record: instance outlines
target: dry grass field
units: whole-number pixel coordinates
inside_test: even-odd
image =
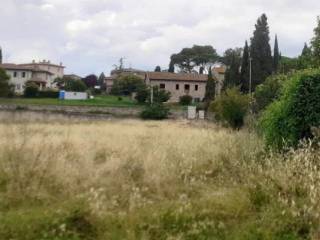
[[[314,150],[307,144],[299,150],[290,151],[285,155],[266,152],[259,137],[244,130],[237,132],[220,128],[212,124],[182,122],[144,122],[135,120],[99,122],[53,120],[37,122],[31,119],[27,122],[1,118],[0,129],[0,239],[30,240],[127,239],[290,239],[318,239],[319,223],[320,197],[319,150]]]

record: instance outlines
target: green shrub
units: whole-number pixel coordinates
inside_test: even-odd
[[[249,100],[248,96],[240,93],[239,89],[235,88],[231,88],[222,93],[210,106],[210,110],[215,113],[217,120],[226,121],[232,128],[237,129],[241,128],[244,124],[244,118],[247,112],[249,104]]]
[[[27,98],[33,98],[37,97],[39,92],[39,88],[37,84],[29,82],[29,83],[26,84],[24,91],[24,96]]]
[[[135,98],[138,102],[139,103],[145,103],[148,98],[149,94],[150,94],[150,90],[146,87],[140,87],[140,89],[138,89],[137,94]]]
[[[286,147],[297,146],[297,145],[301,139],[306,139],[313,138],[312,127],[316,127],[320,126],[320,70],[305,70],[292,75],[284,85],[283,93],[279,100],[270,105],[263,114],[260,120],[260,127],[266,142],[268,146],[279,149]]]
[[[188,95],[183,95],[185,96],[181,96],[179,100],[179,103],[182,105],[187,106],[185,105],[189,105],[191,104],[193,99],[192,97]]]
[[[9,83],[10,78],[6,73],[4,69],[0,68],[0,97],[8,97],[11,93],[12,95],[12,89]]]
[[[133,93],[139,91],[137,90],[145,86],[145,84],[143,80],[139,77],[134,75],[128,75],[126,76],[121,76],[117,78],[114,82],[113,86],[111,90],[111,94],[116,95],[123,95],[128,96]]]
[[[255,103],[254,108],[255,106],[255,111],[260,112],[258,111],[264,110],[267,106],[280,97],[281,93],[282,86],[285,81],[288,77],[285,75],[279,74],[281,75],[276,75],[268,77],[264,83],[258,86],[257,87],[254,95],[255,99]]]
[[[171,95],[171,93],[170,92],[163,89],[161,89],[157,86],[154,86],[153,89],[153,102],[156,103],[162,103],[166,102],[170,99]],[[149,94],[148,101],[151,102],[151,97],[150,95],[152,94]]]
[[[168,118],[169,113],[169,109],[162,104],[158,103],[154,103],[154,104],[149,105],[142,111],[140,115],[142,119],[159,120],[165,119]]]
[[[65,82],[65,84],[64,88],[66,91],[79,92],[83,92],[87,90],[87,87],[83,81],[79,80],[69,79],[69,80]]]
[[[43,91],[39,91],[37,96],[40,98],[58,98],[59,96],[59,92],[55,90],[49,89]]]

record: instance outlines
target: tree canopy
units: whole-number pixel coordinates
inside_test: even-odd
[[[211,46],[203,46],[195,45],[191,48],[186,48],[182,49],[179,53],[171,55],[171,64],[178,67],[182,72],[185,72],[190,73],[194,71],[198,71],[195,69],[205,68],[208,64],[213,63],[219,59],[219,57],[215,49]]]
[[[6,73],[4,69],[0,68],[0,97],[7,97],[9,94],[11,90],[11,88],[9,82],[10,78]]]

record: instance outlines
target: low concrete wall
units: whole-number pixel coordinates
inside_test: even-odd
[[[108,117],[113,116],[111,117],[128,118],[138,118],[142,108],[137,108],[115,107],[106,107],[84,106],[70,106],[48,105],[34,105],[4,104],[0,104],[0,110],[11,111],[17,111],[21,110],[25,111],[42,112],[46,112],[63,114],[86,115],[99,115]],[[177,110],[175,111],[170,111],[170,119],[181,119],[186,118],[186,112]]]

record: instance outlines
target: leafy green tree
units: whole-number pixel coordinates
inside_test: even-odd
[[[24,90],[24,96],[27,98],[34,98],[38,96],[39,90],[39,86],[36,84],[32,82],[27,82]]]
[[[5,70],[1,68],[0,69],[0,97],[7,97],[11,92],[11,88],[9,83],[10,77],[7,75]]]
[[[285,81],[282,93],[280,99],[267,107],[260,120],[260,124],[261,130],[268,146],[281,150],[285,147],[297,146],[300,140],[313,138],[312,128],[320,126],[320,100],[319,96],[320,88],[320,69],[311,70],[313,69],[298,72],[289,77],[288,81]]]
[[[280,55],[279,47],[278,42],[278,38],[276,34],[275,39],[274,47],[273,62],[273,72],[276,73],[277,73],[279,69]]]
[[[102,72],[99,77],[97,83],[98,86],[103,86],[105,83],[105,77],[106,79],[104,72]]]
[[[156,66],[155,70],[153,71],[157,72],[161,72],[161,67],[160,66]]]
[[[65,82],[64,90],[65,89],[66,91],[79,92],[83,92],[87,90],[87,87],[84,82],[80,80],[70,79]]]
[[[205,95],[204,101],[209,104],[209,103],[215,99],[216,91],[216,82],[214,78],[213,79],[212,70],[210,66],[208,76],[208,80],[206,84]]]
[[[137,91],[137,93],[135,97],[135,98],[138,102],[139,103],[145,103],[147,100],[150,94],[150,90],[146,85],[142,85],[144,86],[139,87]]]
[[[161,89],[157,86],[153,86],[152,89],[153,87],[153,103],[162,103],[166,102],[170,100],[171,94],[170,92],[163,89]],[[151,90],[148,92],[150,93],[148,97],[148,102],[151,103]]]
[[[311,68],[313,67],[312,56],[312,51],[310,47],[309,47],[306,42],[305,44],[301,54],[298,59],[298,64],[297,68],[302,70],[303,69]]]
[[[136,92],[145,85],[144,81],[139,77],[135,75],[122,75],[115,80],[111,91],[111,94],[116,95],[123,95],[127,96],[135,92]]]
[[[228,89],[219,96],[217,98],[214,102],[211,103],[210,107],[210,111],[214,112],[216,116],[217,120],[225,122],[233,128],[236,129],[240,129],[244,124],[244,118],[248,110],[249,102],[249,98],[247,95],[243,95],[238,88],[235,87]]]
[[[290,73],[298,70],[299,68],[300,70],[299,63],[299,59],[297,58],[292,58],[284,56],[282,56],[280,60],[279,71],[279,73],[284,74]]]
[[[241,91],[243,93],[249,93],[249,89],[250,73],[250,55],[249,48],[247,40],[245,43],[245,47],[244,47],[242,60],[241,67],[240,79]]]
[[[183,72],[192,73],[190,72],[195,71],[196,67],[200,68],[201,67],[205,68],[207,64],[212,63],[213,63],[220,58],[219,57],[215,49],[211,46],[201,46],[195,45],[191,48],[185,48],[181,50],[181,52],[172,55],[171,58],[171,64],[173,64],[179,67],[179,69]]]
[[[257,86],[256,90],[254,94],[255,100],[255,111],[260,112],[258,111],[264,110],[267,106],[280,97],[283,84],[287,79],[287,75],[279,74],[277,75],[273,75],[267,78],[265,82],[262,84]]]
[[[223,63],[227,66],[231,66],[232,62],[233,64],[234,58],[235,58],[237,62],[241,62],[242,58],[243,49],[241,48],[233,48],[235,49],[230,48],[226,50],[220,60]]]
[[[314,36],[311,41],[311,44],[313,59],[316,67],[320,67],[320,17],[318,17],[317,20],[317,25],[315,29],[314,30]]]
[[[266,78],[272,74],[272,67],[273,63],[270,44],[269,43],[270,39],[269,34],[269,28],[267,20],[267,17],[264,13],[258,20],[256,26],[255,24],[255,29],[254,34],[251,40],[251,46],[250,51],[252,59],[252,90],[254,91],[256,86],[264,82]]]

